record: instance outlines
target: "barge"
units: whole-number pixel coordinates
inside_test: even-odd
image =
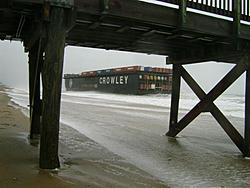
[[[124,67],[109,69],[93,71],[83,72],[79,74],[64,74],[65,83],[66,91],[97,91],[113,93],[142,95],[147,94],[157,94],[161,93],[166,94],[171,93],[172,87],[172,69],[164,68],[151,67],[135,66],[127,66],[129,67]]]

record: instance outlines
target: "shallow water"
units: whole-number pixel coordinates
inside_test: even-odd
[[[250,187],[250,161],[241,157],[241,153],[234,145],[213,118],[207,114],[202,114],[175,139],[164,136],[167,130],[170,101],[170,96],[166,95],[148,96],[133,96],[109,94],[105,94],[90,92],[67,92],[62,95],[61,121],[74,128],[110,150],[124,158],[131,163],[170,185],[172,187]],[[243,120],[241,117],[243,113],[243,96],[224,96],[217,101],[217,103],[229,117],[231,121],[242,134],[243,131]],[[192,107],[198,101],[193,97],[187,94],[182,97],[181,109],[182,108],[180,116],[183,116],[187,109]],[[24,106],[25,100],[28,101],[27,94],[24,92],[9,90],[9,94],[12,98],[14,102]]]

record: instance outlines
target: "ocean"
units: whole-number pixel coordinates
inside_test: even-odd
[[[138,167],[161,180],[171,187],[250,187],[250,160],[243,158],[240,152],[220,127],[216,121],[207,113],[203,113],[195,120],[175,138],[171,138],[164,136],[168,129],[171,95],[151,95],[141,96],[112,94],[93,92],[62,92],[61,115],[61,122],[73,128],[123,158],[130,163]],[[223,95],[214,102],[229,119],[242,135],[243,134],[244,110],[244,96],[238,95]],[[10,96],[12,103],[18,106],[28,115],[28,94],[25,90],[9,89],[5,92]],[[197,97],[188,93],[182,93],[180,103],[180,118],[183,116],[199,101]]]
[[[88,91],[82,92],[64,91],[62,94],[62,104],[65,102],[73,103],[86,104],[85,98],[92,98],[103,102],[98,105],[107,105],[106,101],[107,102],[111,101],[117,103],[121,102],[127,104],[131,103],[134,104],[151,105],[157,107],[157,106],[165,109],[166,113],[169,113],[170,106],[171,100],[171,95],[169,94],[144,95],[140,96],[134,95],[129,95],[113,94],[97,92]],[[225,94],[216,99],[215,103],[222,111],[227,116],[237,117],[240,118],[244,118],[245,97],[242,95],[229,94]],[[11,97],[11,101],[16,104],[24,108],[28,108],[28,92],[24,90],[20,89],[16,89],[12,88],[7,90],[7,94]],[[197,97],[193,94],[184,92],[186,93],[181,93],[180,102],[180,112],[186,112],[196,105],[199,101]],[[153,109],[145,108],[145,110],[151,110]],[[127,108],[124,105],[123,108]]]

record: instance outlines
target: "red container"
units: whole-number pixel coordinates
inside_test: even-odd
[[[122,68],[118,68],[112,69],[112,72],[116,72],[117,73],[121,72],[121,73],[126,71],[126,67],[120,67]]]
[[[126,67],[126,71],[129,72],[136,72],[141,70],[141,66],[129,66],[131,67]]]

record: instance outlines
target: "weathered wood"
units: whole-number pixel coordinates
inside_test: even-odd
[[[172,88],[171,101],[170,119],[169,126],[170,131],[172,129],[174,129],[174,127],[178,121],[178,117],[179,101],[180,95],[181,77],[181,65],[175,64],[174,63],[173,67]]]
[[[29,62],[28,60],[29,66],[29,102],[30,110],[32,107],[32,103],[34,88],[35,73],[35,69],[37,54],[37,50],[34,46],[29,52],[28,56],[29,58]],[[30,117],[31,115],[31,110],[30,111]]]
[[[244,134],[245,142],[248,148],[248,154],[250,157],[250,70],[248,67],[248,70],[246,72],[246,78],[245,99],[245,130]]]
[[[184,27],[186,23],[187,13],[187,1],[185,0],[179,0],[179,29],[183,28]]]
[[[100,0],[100,5],[102,13],[106,13],[104,12],[108,11],[109,7],[109,0]]]
[[[52,6],[50,14],[50,21],[47,26],[47,45],[45,51],[45,58],[42,71],[43,89],[43,103],[42,122],[42,126],[40,148],[40,168],[47,169],[51,169],[58,168],[60,165],[58,155],[59,126],[60,108],[62,77],[63,64],[65,41],[66,34],[65,19],[65,11],[63,8],[53,7]]]
[[[27,3],[34,4],[43,4],[44,2],[44,0],[14,0],[15,1],[13,2],[22,3],[29,4]]]
[[[214,46],[206,47],[204,46],[199,49],[189,48],[182,52],[181,52],[175,56],[170,56],[170,60],[166,63],[171,64],[187,64],[200,63],[210,61],[214,61],[230,63],[236,64],[240,62],[240,60],[244,54],[246,52],[242,51],[237,51],[237,50],[224,47],[220,46]]]
[[[218,122],[223,129],[235,144],[243,154],[243,155],[247,156],[248,154],[248,150],[245,144],[244,139],[239,132],[235,129],[231,123],[223,114],[213,102],[210,103],[209,110],[210,112]],[[182,77],[188,85],[194,92],[198,97],[201,100],[207,95],[191,76],[183,67],[181,67]]]
[[[233,36],[235,45],[238,50],[240,46],[240,45],[239,36],[240,38],[241,24],[240,22],[241,18],[241,0],[233,0]]]
[[[30,138],[33,139],[37,137],[40,133],[40,86],[40,82],[41,62],[41,58],[42,54],[41,49],[41,43],[36,43],[33,47],[29,52],[29,90],[30,110],[30,124],[31,122],[30,131]]]
[[[198,116],[202,111],[206,110],[211,103],[212,102],[217,98],[241,75],[245,71],[246,67],[244,63],[240,63],[235,66],[219,83],[202,99],[191,111],[187,114],[176,124],[175,124],[173,129],[170,129],[166,136],[170,136],[173,137],[175,136],[180,132]],[[243,62],[245,61],[245,58],[243,58]]]
[[[233,0],[233,29],[234,37],[239,37],[240,35],[240,30],[241,22],[240,24],[241,16],[241,0]]]
[[[178,20],[179,10],[164,6],[156,5],[151,4],[140,1],[128,0],[119,0],[119,3],[116,2],[116,0],[110,0],[110,4],[108,14],[111,15],[120,17],[124,19],[134,20],[132,19],[138,20],[149,23],[153,23],[156,25],[178,27]],[[232,23],[229,21],[216,18],[191,12],[187,13],[185,29],[191,31],[195,31],[195,32],[214,35],[214,34],[222,36],[226,36],[231,37],[231,32],[232,34],[231,27]],[[79,6],[79,11],[86,11],[85,7]]]
[[[30,34],[32,35],[28,37],[28,38],[24,40],[24,43],[25,51],[28,51],[33,48],[34,45],[38,43],[40,38],[43,33],[43,26],[41,22],[39,23],[37,23],[35,28],[32,28],[30,29],[34,31]]]
[[[181,51],[182,45],[187,43],[187,38],[180,36],[175,40],[171,40],[176,43],[177,47],[171,47],[171,52],[168,48],[159,49],[155,43],[159,41],[159,44],[164,45],[168,45],[170,41],[163,40],[168,36],[167,32],[171,34],[173,30],[178,30],[179,21],[178,23],[179,10],[174,8],[133,0],[109,0],[109,9],[104,15],[100,8],[100,2],[104,2],[104,0],[75,0],[74,3],[75,3],[77,24],[72,30],[67,37],[67,44],[78,46],[89,46],[84,44],[92,43],[93,38],[98,42],[95,46],[102,48],[110,49],[108,46],[113,46],[111,49],[118,50],[126,48],[127,51],[140,52],[153,54],[172,55],[172,51],[175,50]],[[232,42],[233,31],[232,21],[222,19],[210,16],[200,14],[188,11],[187,14],[185,27],[182,28],[183,34],[187,36],[191,34],[195,38],[201,36],[207,37],[211,36],[215,41],[222,38]],[[5,24],[0,29],[1,36],[6,36],[8,40],[16,31],[17,26],[17,18],[11,9],[16,10],[24,11],[27,18],[19,40],[22,40],[30,36],[30,23],[37,18],[39,19],[40,13],[42,13],[42,5],[28,3],[24,0],[13,4],[13,7],[9,7],[8,14],[0,11],[0,25]],[[147,44],[142,44],[138,45],[129,40],[135,31],[140,33],[135,33],[136,36],[140,36],[146,31],[150,31],[154,30],[156,31],[151,40],[152,44],[150,47],[151,50],[144,50]],[[93,33],[94,37],[87,37],[85,33],[88,32],[93,32],[84,24],[88,25],[101,20],[101,25],[95,29],[96,33]],[[250,39],[249,25],[242,23],[240,39]],[[128,32],[124,32],[120,35],[115,35],[117,29],[126,26],[130,28]],[[206,42],[202,41],[192,41],[193,45],[202,43],[201,45],[206,45]],[[118,40],[120,42],[115,47],[112,43],[117,43]],[[110,35],[112,39],[116,37],[116,40],[109,40]],[[6,24],[11,28],[7,29]],[[192,2],[198,7],[196,2]],[[127,44],[133,44],[128,47]],[[16,2],[15,0],[9,2]],[[224,61],[222,58],[220,61]],[[37,33],[33,31],[32,33]],[[30,44],[32,45],[32,40]]]

